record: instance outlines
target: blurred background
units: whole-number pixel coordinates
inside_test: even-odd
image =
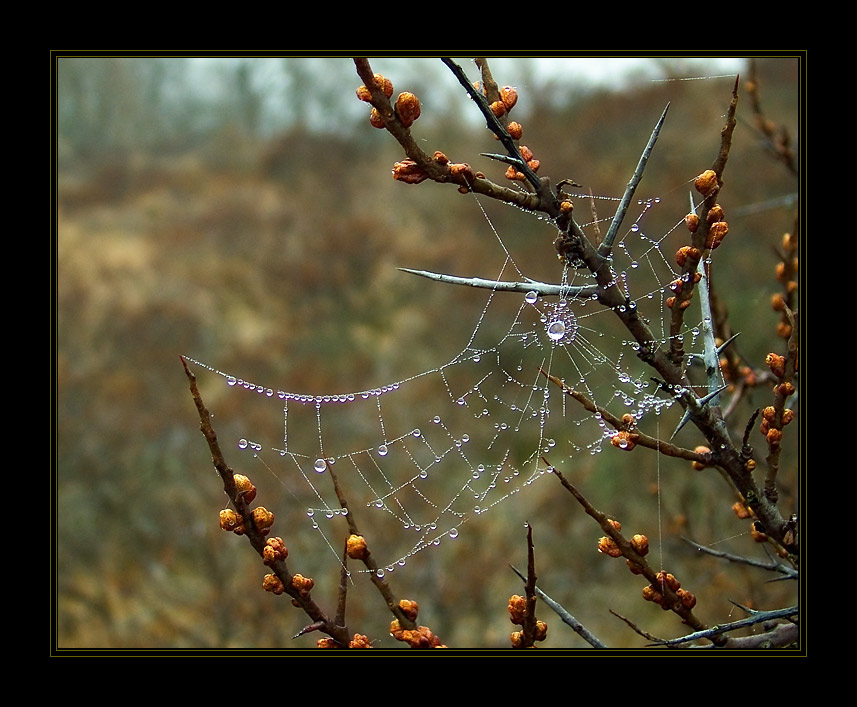
[[[261,591],[264,568],[245,540],[219,530],[218,513],[224,502],[178,356],[185,354],[260,383],[298,392],[362,390],[442,365],[464,345],[485,300],[468,289],[442,286],[399,272],[398,266],[494,277],[497,251],[478,207],[452,187],[395,183],[390,168],[403,154],[390,135],[369,125],[368,107],[354,96],[361,82],[348,58],[60,56],[57,65],[57,501],[57,644],[59,648],[306,648],[315,646],[316,633],[292,640],[306,619],[284,599]],[[573,179],[596,194],[620,196],[666,103],[671,110],[638,195],[664,201],[647,228],[665,234],[687,211],[688,181],[712,164],[736,74],[750,75],[749,59],[496,59],[490,62],[498,84],[516,86],[520,97],[513,114],[547,177]],[[522,590],[507,564],[527,566],[523,521],[536,518],[539,585],[610,644],[619,647],[646,645],[608,610],[627,615],[653,634],[680,635],[682,627],[640,597],[641,580],[594,550],[601,531],[560,486],[544,483],[469,533],[454,549],[438,550],[391,580],[396,594],[420,602],[420,619],[452,646],[508,647],[507,597]],[[719,252],[716,285],[728,307],[743,357],[760,368],[768,351],[782,351],[770,302],[781,236],[793,227],[797,179],[769,153],[741,91],[738,123],[722,196],[731,234]],[[730,509],[733,498],[720,476],[663,460],[662,539],[669,568],[700,596],[699,615],[711,624],[738,618],[728,600],[768,609],[795,602],[795,583],[765,584],[766,573],[697,556],[680,541],[681,534],[734,552],[765,558]],[[372,68],[421,98],[423,114],[412,130],[427,153],[440,150],[503,183],[503,168],[478,156],[498,149],[471,101],[437,58],[372,59]],[[653,454],[638,449],[634,457],[605,453],[583,463],[577,481],[597,506],[656,537]],[[289,498],[275,480],[254,473],[262,504],[276,513],[292,571],[317,578],[316,600],[333,611],[338,575],[315,538],[289,532]],[[558,272],[550,227],[517,210],[489,203],[486,207],[498,232],[529,276],[555,282]],[[799,63],[795,58],[754,58],[764,112],[793,136],[799,135]],[[242,470],[233,442],[248,430],[265,430],[283,421],[242,406],[220,381],[200,380],[229,462]],[[349,596],[349,626],[387,648],[401,646],[387,635],[390,617],[379,595],[364,581]],[[782,459],[783,514],[794,507],[798,466],[794,430]],[[550,623],[548,647],[586,647],[543,606],[540,615]],[[758,389],[735,416],[737,430],[771,394]],[[691,448],[702,441],[689,431],[678,441]],[[472,61],[461,59],[468,76],[478,78]]]

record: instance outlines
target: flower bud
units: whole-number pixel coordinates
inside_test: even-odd
[[[707,197],[715,192],[720,188],[717,180],[717,176],[714,170],[707,170],[694,179],[694,186],[698,192]]]
[[[276,595],[281,595],[285,589],[281,580],[275,574],[266,574],[263,580],[263,589]]]
[[[366,541],[363,536],[352,534],[347,540],[346,551],[349,558],[361,560],[366,558],[369,553]]]
[[[419,100],[415,94],[408,92],[403,92],[398,97],[395,105],[395,109],[400,121],[404,127],[409,128],[420,116],[421,112],[421,108]]]
[[[505,86],[500,91],[500,97],[507,111],[509,111],[516,105],[518,98],[517,90],[510,86]]]

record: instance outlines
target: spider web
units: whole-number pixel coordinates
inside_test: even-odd
[[[372,388],[342,392],[302,392],[250,380],[191,358],[187,360],[222,378],[227,388],[262,401],[282,422],[280,439],[260,439],[249,433],[234,441],[235,446],[271,471],[305,513],[306,522],[341,564],[341,517],[351,511],[341,506],[329,476],[333,470],[384,574],[400,568],[425,549],[441,547],[467,531],[471,522],[489,514],[544,478],[555,467],[561,470],[583,455],[596,455],[611,447],[616,430],[597,413],[588,412],[546,376],[552,376],[619,418],[630,413],[638,426],[649,415],[659,415],[675,402],[651,376],[653,371],[638,358],[639,344],[624,337],[616,316],[596,301],[485,290],[486,301],[462,350],[446,362],[412,376]],[[628,305],[648,320],[661,345],[669,340],[662,328],[669,285],[678,275],[665,254],[676,252],[685,215],[666,232],[654,237],[647,232],[646,216],[659,205],[660,198],[637,201],[634,221],[615,245],[612,266],[618,284],[625,290]],[[504,260],[496,281],[528,279],[486,216]],[[681,333],[689,366],[701,352],[701,319]],[[589,272],[558,268],[562,283],[570,288],[594,283]],[[619,200],[615,197],[575,194],[576,199],[595,199],[606,211]],[[598,223],[582,224],[589,235],[597,239]]]

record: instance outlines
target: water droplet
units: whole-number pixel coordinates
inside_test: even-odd
[[[455,539],[458,537],[459,533],[457,528],[452,528],[448,533],[448,535],[451,539]]]
[[[388,453],[388,449],[386,445],[382,444],[383,445],[380,445],[377,451],[379,456],[386,456]]]
[[[419,428],[415,429],[412,432],[413,437],[417,438],[421,436],[421,432]]]
[[[236,385],[237,381],[236,377],[231,376],[227,376],[226,380],[227,384],[227,385],[232,386]]]
[[[565,334],[566,329],[564,323],[560,320],[555,320],[548,325],[547,329],[548,337],[554,341],[560,341]]]
[[[247,440],[242,438],[243,439],[239,439],[238,443],[238,447],[241,449],[246,449],[248,446],[248,442]]]
[[[525,301],[530,304],[534,304],[538,299],[538,294],[534,291],[529,291],[525,297]]]
[[[321,458],[317,458],[314,464],[314,468],[317,473],[323,473],[326,469],[327,465],[325,460]]]

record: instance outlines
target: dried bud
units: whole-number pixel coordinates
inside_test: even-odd
[[[510,614],[510,619],[513,624],[523,625],[525,617],[528,615],[527,599],[525,597],[518,595],[514,595],[509,599],[508,610]]]
[[[774,387],[774,391],[775,393],[784,397],[788,397],[795,393],[795,387],[792,383],[787,381],[780,384]]]
[[[768,406],[763,409],[762,413],[762,417],[770,423],[775,421],[777,416],[777,412],[775,406]]]
[[[621,550],[613,539],[608,536],[604,536],[599,540],[597,548],[600,553],[616,558],[622,555]]]
[[[376,73],[373,77],[377,85],[381,87],[385,95],[389,98],[392,96],[394,89],[391,80],[387,78],[380,74]]]
[[[266,574],[263,580],[263,589],[276,595],[281,595],[284,591],[284,586],[281,580],[275,574]]]
[[[782,378],[785,374],[785,359],[783,356],[773,353],[769,353],[766,357],[766,363],[777,378]]]
[[[716,173],[712,170],[707,170],[694,179],[694,186],[698,192],[707,197],[715,192],[719,189],[719,186]]]
[[[693,609],[697,602],[696,597],[690,592],[684,589],[679,589],[676,593],[680,600],[683,606],[688,609]]]
[[[642,589],[642,594],[644,600],[654,602],[658,604],[662,604],[663,600],[663,596],[657,588],[652,585],[648,585]]]
[[[364,537],[362,536],[351,534],[347,540],[346,547],[346,551],[349,558],[361,560],[366,558],[369,554],[368,548]]]
[[[404,599],[399,601],[399,606],[407,618],[408,618],[412,621],[416,620],[418,613],[419,607],[417,602],[410,600]]]
[[[368,649],[372,647],[370,642],[367,636],[360,634],[355,634],[350,642],[348,647],[354,649]]]
[[[751,526],[750,534],[754,541],[761,543],[767,541],[768,537],[765,533],[762,524],[755,520]]]
[[[666,299],[665,303],[668,308],[672,309],[675,305],[676,299],[674,296],[671,296]]]
[[[260,506],[253,510],[252,515],[254,523],[259,531],[266,534],[274,522],[274,514],[269,511],[265,508]]]
[[[433,159],[441,165],[445,165],[449,163],[449,159],[443,152],[439,151],[435,151],[433,155]]]
[[[711,249],[716,249],[720,244],[728,232],[728,224],[724,221],[718,221],[711,224],[709,230],[705,246]]]
[[[680,267],[684,267],[688,260],[698,261],[700,254],[699,250],[690,246],[683,246],[676,252],[676,262]]]
[[[681,585],[674,575],[662,570],[657,573],[657,581],[663,586],[665,586],[675,592],[681,587]]]
[[[475,177],[471,166],[467,163],[455,163],[449,165],[450,175],[464,181],[468,184],[472,183]]]
[[[220,528],[226,531],[236,531],[240,528],[243,532],[243,518],[233,510],[230,509],[220,510]]]
[[[560,205],[560,211],[567,214],[572,212],[574,208],[574,203],[565,199]]]
[[[785,299],[781,293],[777,293],[772,296],[771,301],[771,306],[774,311],[782,311],[786,308],[786,304]]]
[[[527,160],[527,164],[533,172],[537,172],[540,166],[540,161],[536,159],[532,159],[528,161]]]
[[[685,220],[686,225],[688,229],[691,233],[695,233],[698,228],[700,219],[698,215],[694,213],[686,215]]]
[[[490,104],[490,108],[493,114],[497,117],[502,117],[506,113],[507,109],[506,105],[501,101],[496,101]]]
[[[500,91],[500,97],[507,111],[510,110],[516,105],[518,98],[517,91],[512,86],[505,86]]]
[[[373,107],[370,113],[370,123],[373,127],[381,129],[385,127],[384,121],[381,115],[376,108]]]
[[[292,587],[305,596],[309,594],[314,585],[314,580],[310,578],[304,577],[299,574],[297,574],[292,577]]]
[[[284,544],[282,538],[278,537],[268,539],[263,550],[263,562],[267,565],[271,565],[278,560],[285,560],[288,556],[288,550]]]
[[[523,161],[528,162],[533,159],[534,156],[532,152],[528,147],[524,145],[519,147]]]
[[[781,424],[784,426],[789,424],[794,419],[795,415],[794,411],[791,409],[785,409],[782,416],[781,420]]]
[[[644,568],[628,559],[627,561],[627,565],[632,574],[638,575],[644,573]]]
[[[418,184],[428,178],[428,175],[423,168],[414,161],[410,159],[406,159],[395,163],[392,173],[395,180],[404,182],[410,184]]]
[[[376,83],[382,90],[388,98],[392,96],[393,90],[393,85],[391,81],[380,74],[374,74],[374,79]],[[371,94],[368,88],[364,85],[358,88],[356,92],[358,97],[362,101],[369,102],[371,99]]]
[[[627,451],[631,451],[636,445],[636,434],[623,430],[616,433],[611,440],[612,445],[620,449]]]
[[[635,534],[631,540],[631,545],[642,557],[649,553],[649,542],[647,536],[640,534]]]
[[[365,85],[361,85],[356,91],[356,95],[361,101],[368,102],[371,100],[371,94],[369,90]]]
[[[409,128],[420,116],[421,112],[421,108],[419,100],[413,93],[407,92],[403,92],[398,97],[395,104],[395,109],[400,121],[404,127]]]
[[[335,649],[339,648],[339,644],[333,639],[329,637],[318,639],[317,644],[317,648],[322,649]]]
[[[548,625],[543,621],[537,619],[536,623],[533,639],[540,642],[546,640]]]
[[[257,492],[256,487],[252,484],[247,476],[240,474],[234,474],[233,476],[236,488],[239,494],[243,495],[244,501],[247,503],[251,503],[256,498]]]
[[[522,136],[523,130],[522,126],[516,122],[510,122],[507,126],[507,130],[510,136],[515,140],[520,140]]]
[[[722,208],[719,204],[715,204],[709,211],[706,217],[707,222],[711,224],[715,222],[722,221],[724,217],[724,212]]]
[[[692,464],[693,469],[700,471],[706,468],[706,463],[699,461],[693,461]],[[705,446],[698,446],[693,450],[699,454],[709,454],[711,450]]]
[[[792,327],[789,323],[785,322],[779,322],[777,326],[777,334],[780,338],[787,339],[791,337],[792,331]]]
[[[751,518],[753,514],[751,509],[750,509],[743,503],[738,501],[733,504],[732,509],[733,511],[739,519],[744,519]]]
[[[510,634],[510,641],[513,648],[519,648],[523,647],[523,632],[517,631]]]
[[[782,438],[782,431],[776,428],[772,428],[768,430],[766,435],[766,439],[768,443],[771,448],[776,448],[780,445]]]
[[[621,523],[617,520],[613,519],[608,519],[608,524],[618,532],[621,531],[622,527]]]

